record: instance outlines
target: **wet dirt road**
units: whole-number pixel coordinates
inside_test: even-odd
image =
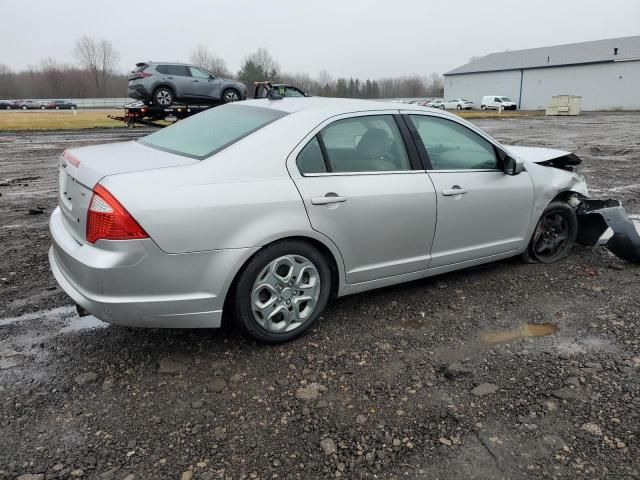
[[[521,264],[517,259],[341,299],[330,305],[318,327],[303,338],[284,346],[264,347],[245,340],[231,328],[214,331],[136,330],[105,325],[91,317],[80,319],[49,273],[47,218],[56,203],[56,163],[62,148],[134,138],[144,131],[110,130],[56,133],[0,134],[0,478],[91,478],[116,479],[371,478],[460,479],[515,478],[640,478],[640,268],[620,261],[603,250],[576,247],[569,259],[551,266]],[[481,120],[474,122],[505,143],[556,147],[574,151],[585,160],[578,170],[585,175],[594,195],[621,198],[631,213],[640,213],[640,114],[590,114],[577,118]]]

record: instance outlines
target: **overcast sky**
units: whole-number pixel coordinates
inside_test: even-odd
[[[0,61],[15,70],[38,64],[45,56],[71,63],[74,43],[82,34],[109,39],[120,53],[120,70],[131,70],[136,62],[146,60],[188,61],[192,48],[200,42],[225,59],[230,70],[236,72],[244,56],[261,47],[266,47],[287,72],[305,71],[313,75],[324,69],[334,76],[379,77],[444,72],[467,62],[469,58],[495,52],[640,34],[640,0],[403,0],[382,1],[358,0],[0,0]]]

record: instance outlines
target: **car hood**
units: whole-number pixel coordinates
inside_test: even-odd
[[[571,155],[573,154],[570,152],[554,149],[538,147],[515,146],[511,145],[502,145],[508,152],[508,153],[525,161],[528,161],[536,163],[541,163]]]

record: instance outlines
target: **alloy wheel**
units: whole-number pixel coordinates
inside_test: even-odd
[[[229,103],[238,101],[239,97],[238,93],[233,90],[230,90],[225,93],[224,98],[225,103]]]
[[[251,308],[255,321],[263,328],[272,333],[281,333],[290,332],[301,327],[312,315],[317,305],[321,290],[320,275],[316,266],[306,257],[299,255],[285,255],[270,262],[260,273],[254,283],[251,294]]]
[[[172,102],[172,97],[171,93],[166,90],[161,90],[156,93],[156,100],[159,105],[166,106],[171,104]]]

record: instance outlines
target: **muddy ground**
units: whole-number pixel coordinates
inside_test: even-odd
[[[0,478],[205,479],[277,478],[282,479],[368,478],[397,479],[640,478],[640,268],[614,258],[605,250],[576,247],[569,259],[554,265],[525,265],[516,259],[337,300],[330,305],[315,331],[288,345],[267,348],[245,340],[231,327],[216,331],[157,331],[107,326],[88,317],[79,319],[49,273],[47,218],[56,203],[56,162],[62,149],[72,146],[134,138],[144,131],[109,130],[60,133],[0,134]],[[585,160],[579,171],[586,176],[594,195],[621,198],[632,213],[640,213],[640,114],[589,114],[576,118],[543,118],[475,121],[505,143],[551,146],[575,151]],[[526,323],[549,324],[527,328]]]

